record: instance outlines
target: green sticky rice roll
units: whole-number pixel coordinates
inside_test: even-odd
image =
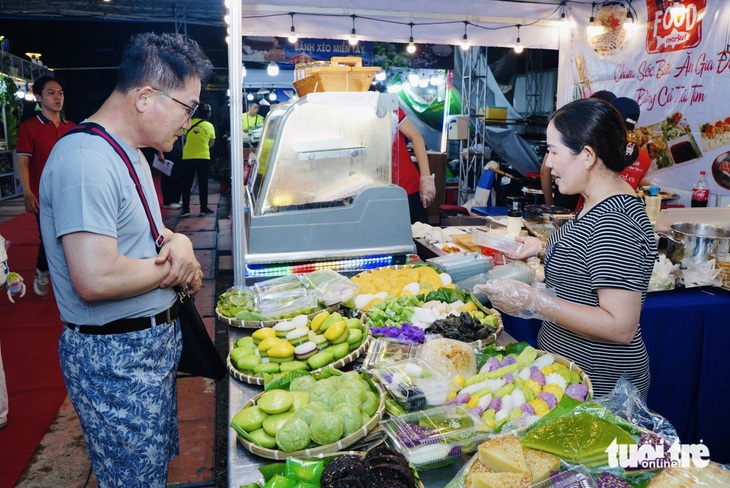
[[[310,444],[310,430],[308,425],[305,420],[297,417],[292,417],[279,427],[275,437],[277,445],[282,451],[289,452],[301,450],[305,449]]]
[[[269,416],[257,406],[251,406],[245,408],[240,411],[233,417],[232,422],[239,426],[248,433],[262,427],[263,420]]]
[[[273,449],[276,448],[276,441],[275,437],[270,435],[265,432],[263,428],[260,428],[248,433],[249,435],[254,441],[254,442],[262,447],[269,449]]]
[[[261,409],[261,410],[270,415],[282,413],[290,409],[294,400],[290,392],[284,390],[280,390],[272,390],[266,391],[260,395],[257,404]]]
[[[361,413],[357,406],[342,403],[333,408],[333,412],[338,414],[343,418],[344,424],[344,431],[343,435],[347,436],[357,431],[363,425]]]
[[[310,424],[310,436],[313,441],[320,445],[325,445],[337,442],[342,436],[344,432],[344,421],[340,415],[334,412],[320,412],[314,415]]]
[[[257,366],[261,364],[261,357],[255,354],[251,354],[235,360],[232,357],[232,361],[236,367],[240,371],[253,371]]]
[[[255,374],[262,373],[272,374],[280,372],[280,368],[279,364],[274,362],[270,362],[264,363],[263,362],[257,366],[253,370]]]
[[[309,365],[312,369],[317,369],[325,366],[331,363],[334,359],[333,353],[325,352],[320,352],[310,357],[307,361]]]
[[[288,411],[283,413],[272,415],[270,415],[262,421],[262,427],[266,433],[272,436],[276,436],[277,433],[281,426],[288,420],[293,417],[294,413],[293,411]]]
[[[280,372],[284,372],[300,370],[308,370],[309,368],[308,364],[304,362],[295,360],[291,360],[287,362],[282,362],[280,366]]]

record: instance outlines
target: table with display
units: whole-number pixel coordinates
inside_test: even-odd
[[[703,443],[709,448],[711,460],[722,463],[730,463],[730,423],[727,419],[730,403],[730,381],[727,364],[723,363],[730,341],[730,291],[714,287],[704,287],[655,292],[648,295],[641,317],[642,334],[650,358],[651,384],[647,400],[647,407],[668,419],[678,432],[682,443]],[[520,319],[503,314],[504,327],[517,341],[526,341],[535,346],[541,321]]]
[[[245,449],[237,439],[236,432],[229,427],[228,432],[228,487],[236,487],[260,481],[262,477],[258,468],[264,465],[277,462],[277,461],[256,456]],[[244,383],[229,375],[229,403],[228,416],[229,423],[235,414],[239,412],[250,399],[263,391],[263,387]],[[437,469],[418,472],[422,481],[427,488],[439,488],[447,485],[471,455],[465,455],[458,459],[451,465]],[[254,329],[249,329],[229,327],[229,349],[233,347],[235,341],[252,333]],[[497,345],[504,345],[515,341],[508,333],[502,333],[497,341]]]

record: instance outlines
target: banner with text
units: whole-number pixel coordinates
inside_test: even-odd
[[[623,3],[611,2],[596,6],[593,12],[584,6],[571,6],[570,14],[575,23],[570,33],[569,50],[561,49],[562,72],[569,74],[562,94],[564,100],[584,98],[599,90],[609,90],[616,95],[634,98],[642,108],[636,131],[637,141],[651,155],[652,163],[648,177],[659,184],[681,189],[691,189],[701,170],[706,171],[710,192],[721,195],[730,195],[730,97],[726,88],[730,82],[730,3],[722,0],[685,0],[675,9],[658,9],[655,0],[635,1],[634,30],[626,29],[627,8]],[[587,23],[591,14],[595,20],[592,26]]]

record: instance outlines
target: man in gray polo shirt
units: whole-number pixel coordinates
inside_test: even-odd
[[[145,146],[168,152],[187,127],[198,104],[202,82],[211,71],[212,66],[196,42],[178,35],[146,33],[134,36],[122,56],[116,88],[99,110],[84,122],[104,137],[85,132],[74,132],[61,138],[52,151],[42,175],[40,189],[40,222],[56,299],[64,325],[58,352],[68,393],[80,419],[92,464],[100,486],[166,486],[168,461],[178,454],[176,374],[182,346],[174,286],[184,287],[190,295],[200,291],[202,272],[189,239],[164,227],[149,167],[139,149]],[[148,214],[165,241],[158,253]],[[146,199],[146,207],[138,193],[138,187]],[[111,144],[127,156],[124,160]]]

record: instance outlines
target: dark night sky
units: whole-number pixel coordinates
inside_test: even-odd
[[[10,53],[26,59],[25,52],[37,52],[42,54],[42,63],[55,70],[55,76],[64,81],[66,96],[66,114],[71,120],[79,121],[94,112],[111,91],[116,79],[116,68],[128,39],[135,33],[151,31],[160,32],[175,32],[175,23],[144,22],[96,21],[35,20],[0,19],[0,34],[10,40]],[[204,26],[188,24],[187,29],[188,36],[198,41],[216,68],[211,84],[217,85],[221,76],[227,77],[227,46],[225,42],[225,27]]]

